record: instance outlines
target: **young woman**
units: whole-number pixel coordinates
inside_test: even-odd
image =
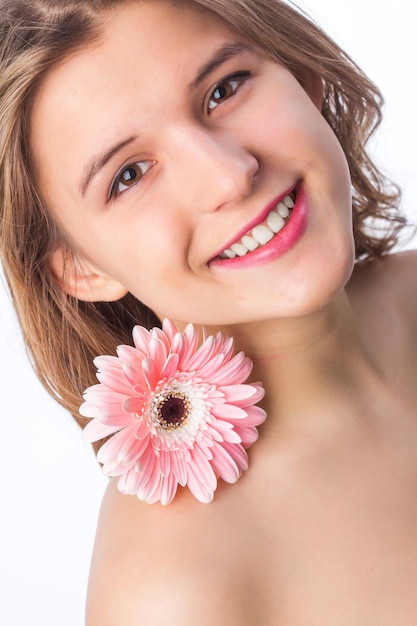
[[[182,330],[188,322],[234,336],[236,346],[254,360],[253,381],[261,380],[267,394],[261,404],[268,416],[249,455],[250,467],[235,485],[219,480],[214,501],[204,507],[185,489],[170,488],[169,506],[151,505],[120,492],[111,480],[102,508],[92,568],[87,615],[87,624],[292,624],[413,623],[417,612],[414,596],[416,562],[414,490],[417,473],[415,263],[414,253],[387,256],[404,222],[396,210],[397,198],[367,156],[364,145],[379,118],[379,95],[375,88],[326,36],[282,2],[45,2],[30,7],[26,2],[3,3],[1,122],[2,257],[26,339],[42,381],[84,425],[77,413],[84,389],[95,382],[94,356],[115,353],[115,345],[131,343],[132,325],[154,326],[167,316]],[[205,500],[204,476],[196,488],[191,469],[187,479],[192,493]],[[110,450],[118,434],[112,435],[101,450]],[[81,412],[92,418],[92,402]],[[155,489],[142,499],[153,500]]]

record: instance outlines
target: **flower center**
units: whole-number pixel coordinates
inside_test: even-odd
[[[189,417],[191,409],[189,399],[182,393],[173,391],[169,391],[164,394],[158,394],[154,400],[152,410],[152,416],[154,421],[161,427],[166,430],[173,430],[181,427],[188,417]]]

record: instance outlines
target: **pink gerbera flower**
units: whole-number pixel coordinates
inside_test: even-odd
[[[178,485],[187,486],[199,501],[207,503],[212,501],[219,477],[230,483],[236,482],[249,465],[246,450],[258,437],[256,426],[262,423],[266,416],[265,412],[254,404],[263,397],[264,391],[260,383],[243,384],[252,370],[252,363],[243,352],[235,354],[232,340],[221,333],[207,337],[199,348],[197,330],[190,323],[182,333],[178,331],[172,321],[164,319],[163,329],[155,328],[149,331],[137,325],[133,330],[134,347],[123,345],[117,348],[117,356],[98,356],[94,362],[99,371],[97,377],[100,382],[86,390],[80,414],[93,419],[84,430],[86,438],[92,442],[112,435],[99,450],[98,458],[107,476],[119,476],[118,487],[121,492],[131,494],[149,503],[160,502],[167,505],[174,498]]]

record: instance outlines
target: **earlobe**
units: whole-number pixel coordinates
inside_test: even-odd
[[[127,291],[122,285],[115,280],[91,267],[88,263],[70,252],[66,251],[61,248],[57,248],[52,255],[50,265],[52,274],[61,289],[67,294],[79,300],[89,302],[97,302],[102,301],[109,302],[118,300],[126,295]]]

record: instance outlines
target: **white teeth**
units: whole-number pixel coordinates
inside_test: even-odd
[[[275,209],[269,213],[265,222],[253,228],[250,234],[244,235],[240,241],[233,244],[218,256],[223,259],[234,259],[236,256],[241,257],[267,243],[285,226],[285,219],[289,217],[290,213],[290,209],[294,208],[295,202],[288,194],[282,201],[278,203]]]
[[[274,234],[272,230],[265,225],[262,224],[255,227],[252,231],[252,237],[261,245],[265,244],[273,238]]]
[[[284,218],[288,217],[290,212],[288,207],[282,202],[280,202],[277,206],[277,210],[280,216]]]
[[[232,250],[228,249],[226,249],[221,256],[224,258],[235,258],[236,256],[236,255]]]
[[[245,246],[240,243],[236,243],[232,245],[230,249],[233,252],[238,256],[244,256],[246,253],[247,255],[248,250]]]
[[[247,251],[252,251],[256,249],[260,245],[253,237],[246,235],[244,236],[243,236],[241,241],[244,246],[249,250]]]
[[[272,230],[275,234],[279,232],[283,227],[285,224],[285,222],[283,218],[280,214],[275,211],[273,211],[269,213],[267,220],[267,224],[270,230]]]

